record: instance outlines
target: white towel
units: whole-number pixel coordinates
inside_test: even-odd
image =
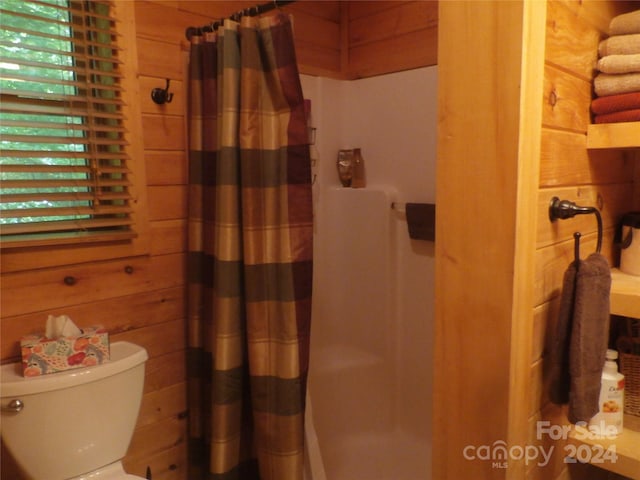
[[[640,9],[634,11],[619,15],[613,18],[610,22],[609,31],[610,35],[622,35],[627,34],[640,33]]]
[[[618,74],[625,73],[640,72],[640,54],[632,54],[628,55],[608,55],[598,60],[597,69],[601,72],[611,74]]]
[[[634,92],[640,92],[640,73],[614,74],[599,73],[594,80],[594,85],[595,91],[598,96],[606,96],[610,95]]]
[[[640,34],[630,34],[628,35],[616,35],[604,40],[599,44],[598,51],[600,57],[604,57],[609,55],[626,54],[640,54]]]

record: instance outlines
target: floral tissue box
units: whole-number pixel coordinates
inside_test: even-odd
[[[22,337],[20,342],[21,348],[23,371],[24,377],[32,377],[76,368],[100,364],[110,359],[108,332],[101,326],[94,326],[82,329],[82,334],[75,336],[65,336],[54,339],[41,335],[29,335]]]

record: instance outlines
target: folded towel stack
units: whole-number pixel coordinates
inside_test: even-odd
[[[611,21],[609,27],[611,36],[601,42],[598,49],[599,57],[597,68],[599,72],[594,79],[594,87],[597,97],[592,101],[591,109],[594,114],[595,123],[608,123],[640,121],[640,9],[614,17]]]

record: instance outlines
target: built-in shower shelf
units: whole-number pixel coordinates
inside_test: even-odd
[[[638,479],[640,470],[640,417],[625,414],[624,421],[624,430],[620,435],[612,439],[602,438],[592,438],[588,431],[580,427],[574,427],[569,438],[569,445],[565,451],[569,455],[574,454],[577,461],[587,462],[606,470],[634,479]],[[575,447],[575,450],[571,446]]]
[[[640,318],[640,276],[635,276],[624,273],[617,269],[612,269],[612,281],[610,301],[610,310],[611,314],[636,318]]]

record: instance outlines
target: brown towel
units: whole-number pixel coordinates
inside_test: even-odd
[[[609,33],[612,35],[622,35],[627,34],[640,33],[640,10],[637,10],[619,15],[611,19],[609,27]]]
[[[599,410],[598,404],[602,373],[608,341],[609,331],[611,272],[607,261],[601,254],[593,253],[585,260],[580,262],[577,271],[569,357],[569,371],[571,378],[568,418],[573,423],[580,421],[588,422]]]
[[[590,420],[599,410],[598,405],[601,377],[608,342],[609,324],[609,302],[611,278],[608,263],[601,254],[592,254],[584,261],[572,262],[564,274],[559,315],[548,356],[550,385],[549,392],[551,401],[557,404],[569,403],[569,420],[573,422]]]
[[[435,204],[417,203],[406,203],[406,216],[409,235],[411,239],[416,239],[434,241],[435,239],[435,222],[436,208]]]
[[[572,262],[564,274],[559,313],[555,330],[549,350],[548,356],[550,385],[549,393],[551,402],[558,404],[565,404],[569,402],[570,379],[569,370],[569,352],[573,315],[577,266],[577,262]]]
[[[640,109],[640,92],[634,92],[630,93],[606,96],[594,99],[591,104],[591,109],[594,114],[599,115],[612,113],[620,111],[635,109]]]

